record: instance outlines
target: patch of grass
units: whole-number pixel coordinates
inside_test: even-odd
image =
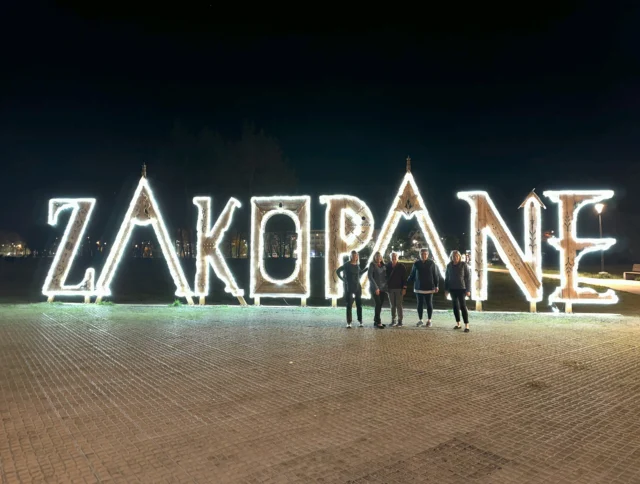
[[[169,307],[182,307],[183,305],[183,304],[179,299],[175,299],[173,303],[169,304]]]
[[[105,300],[97,302],[95,304],[99,306],[115,306],[115,303],[112,301]]]

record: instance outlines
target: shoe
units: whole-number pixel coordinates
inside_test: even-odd
[[[395,320],[393,320],[390,325],[390,327],[395,327],[397,324]]]
[[[362,321],[359,321],[359,328],[363,328],[363,324]]]
[[[423,326],[424,324],[422,320],[421,320],[415,325],[418,327]]]
[[[347,329],[351,329],[352,327],[351,323],[347,323],[346,326]]]
[[[384,329],[386,326],[385,325],[380,323],[377,323],[373,325],[374,329]]]
[[[452,329],[457,330],[458,330],[462,328],[460,325],[457,325]]]
[[[466,333],[470,332],[470,329],[469,328],[465,328],[464,331]]]
[[[426,326],[428,328],[432,326],[432,322],[431,321],[427,321]]]
[[[403,323],[402,322],[398,322],[400,323],[397,323],[396,327],[403,327]]]

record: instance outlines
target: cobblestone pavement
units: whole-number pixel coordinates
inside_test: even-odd
[[[287,308],[97,306],[38,304],[0,307],[0,477],[3,482],[58,482],[421,483],[639,483],[640,475],[640,317],[471,313],[472,333],[454,332],[451,313],[437,312],[433,329],[415,328],[415,312],[410,312],[405,329],[342,328],[343,310]]]

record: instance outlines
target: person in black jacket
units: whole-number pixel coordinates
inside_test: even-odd
[[[384,329],[386,325],[382,324],[381,319],[381,311],[387,289],[387,278],[386,267],[384,263],[383,258],[380,252],[376,252],[370,265],[368,271],[368,277],[370,284],[371,295],[374,300],[375,305],[374,320],[374,328],[379,329]]]
[[[417,300],[417,308],[419,320],[416,326],[421,326],[424,324],[423,319],[423,307],[426,302],[427,309],[427,318],[426,327],[432,327],[433,299],[433,294],[439,292],[440,271],[434,261],[429,259],[429,249],[423,248],[420,253],[420,259],[415,262],[407,282],[414,282],[414,290]]]
[[[351,251],[350,260],[336,270],[337,277],[342,280],[344,284],[344,294],[346,306],[347,328],[351,328],[352,318],[352,306],[355,299],[357,311],[357,319],[359,323],[359,327],[363,327],[362,320],[362,290],[360,282],[360,276],[366,272],[368,268],[360,269],[358,251]]]
[[[398,254],[395,252],[391,252],[391,260],[387,265],[388,290],[390,302],[392,319],[391,326],[403,327],[403,298],[406,293],[407,283],[407,270],[405,266],[398,261]],[[397,324],[396,321],[396,312],[397,314]]]
[[[445,276],[445,294],[450,293],[452,301],[454,314],[456,321],[456,325],[453,329],[461,329],[460,320],[461,312],[465,327],[464,332],[469,333],[469,324],[468,311],[466,306],[465,297],[470,297],[471,281],[471,276],[469,266],[461,260],[461,255],[459,251],[455,250],[451,252],[449,264],[447,266]]]

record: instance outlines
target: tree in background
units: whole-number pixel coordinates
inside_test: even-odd
[[[170,139],[170,146],[162,156],[171,158],[172,163],[179,162],[183,168],[183,186],[186,200],[190,200],[195,194],[210,195],[214,198],[212,221],[216,218],[230,197],[238,198],[243,204],[242,210],[247,216],[236,216],[226,236],[228,241],[220,247],[228,248],[227,256],[238,257],[246,255],[249,236],[250,210],[249,200],[252,196],[269,195],[276,193],[293,193],[297,183],[295,173],[289,165],[277,140],[256,127],[253,123],[244,123],[239,138],[233,139],[225,138],[218,132],[206,127],[195,134],[179,123],[174,124]],[[192,205],[188,208],[193,214],[195,209]]]

